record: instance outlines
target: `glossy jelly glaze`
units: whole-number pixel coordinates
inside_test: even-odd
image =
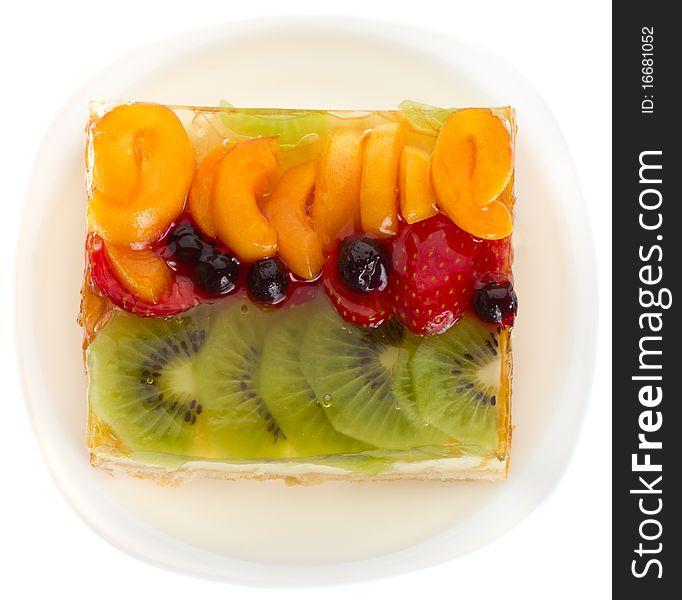
[[[511,267],[513,259],[509,226],[513,207],[513,112],[508,109],[464,109],[456,112],[403,102],[399,111],[339,112],[172,107],[198,159],[190,179],[177,157],[186,146],[166,108],[150,109],[161,124],[161,133],[148,133],[131,110],[114,120],[115,107],[93,106],[86,153],[89,195],[86,279],[81,310],[90,387],[90,448],[115,447],[121,452],[187,460],[284,460],[344,456],[343,468],[381,470],[392,461],[481,454],[505,455],[508,448],[510,359],[508,337],[517,309]],[[128,140],[129,129],[139,136],[120,157],[106,140],[112,136]],[[165,169],[157,150],[158,139],[176,148],[172,169]],[[225,384],[238,376],[219,365],[238,365],[248,356],[234,389]],[[128,231],[116,212],[121,204],[138,226]],[[184,186],[186,199],[180,205],[166,192]],[[277,391],[291,378],[289,404]],[[128,172],[138,187],[118,182]],[[139,361],[128,360],[130,348],[137,348]],[[143,182],[151,169],[155,185]],[[176,345],[174,335],[192,351]]]

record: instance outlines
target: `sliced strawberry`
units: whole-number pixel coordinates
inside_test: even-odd
[[[478,249],[472,258],[472,270],[478,280],[483,279],[486,274],[493,273],[505,275],[508,280],[511,276],[511,265],[513,260],[511,242],[511,236],[497,240],[477,240]]]
[[[338,261],[339,251],[338,247],[328,256],[324,266],[322,280],[325,291],[339,313],[348,322],[358,326],[371,327],[378,327],[393,315],[393,310],[388,293],[388,289],[367,292],[352,290],[343,282],[338,271]]]
[[[393,263],[392,274],[389,285],[390,298],[399,319],[414,332],[423,335],[443,332],[459,320],[464,312],[471,309],[476,282],[487,272],[507,272],[510,260],[508,239],[491,241],[478,239],[458,227],[444,215],[437,216],[403,227],[398,237],[393,240],[392,249]]]
[[[195,286],[189,278],[181,275],[175,275],[173,283],[169,289],[157,303],[151,303],[131,294],[116,277],[105,253],[103,247],[92,251],[88,257],[90,271],[93,281],[102,293],[106,295],[115,305],[127,311],[141,316],[152,317],[170,316],[187,310],[199,302],[195,294]]]
[[[303,282],[293,279],[287,299],[285,303],[288,306],[295,306],[304,304],[316,300],[322,293],[320,286],[315,283]]]

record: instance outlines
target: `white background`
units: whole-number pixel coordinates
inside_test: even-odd
[[[5,2],[0,21],[0,63],[4,90],[0,96],[0,160],[2,216],[0,242],[0,314],[5,317],[6,331],[0,337],[3,392],[0,396],[5,423],[0,438],[2,483],[0,495],[0,594],[5,598],[41,597],[61,592],[73,599],[90,598],[152,597],[164,600],[215,597],[255,599],[276,593],[279,598],[366,598],[431,596],[473,598],[543,598],[610,598],[611,546],[611,319],[611,3],[605,0],[574,0],[569,3],[523,0],[377,2],[346,0],[339,4],[299,0],[242,2],[112,0],[105,2]],[[17,376],[12,323],[14,256],[22,204],[34,156],[45,130],[62,103],[84,79],[128,50],[182,31],[233,19],[276,15],[321,14],[373,17],[435,29],[478,43],[501,55],[527,77],[549,104],[566,136],[582,185],[593,227],[599,270],[600,342],[591,403],[575,456],[557,490],[532,516],[501,539],[474,554],[435,568],[369,584],[321,590],[258,590],[193,579],[148,566],[120,553],[94,534],[68,507],[46,470],[27,417]],[[40,277],[41,265],[35,264],[35,277]]]

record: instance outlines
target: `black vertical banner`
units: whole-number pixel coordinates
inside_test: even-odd
[[[682,571],[682,370],[679,307],[682,302],[678,283],[682,277],[682,222],[680,217],[682,166],[682,31],[676,17],[677,3],[652,0],[640,3],[613,3],[613,443],[613,585],[615,598],[682,598],[682,586],[679,582]]]

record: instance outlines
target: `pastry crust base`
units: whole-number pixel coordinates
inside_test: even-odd
[[[256,463],[242,464],[195,461],[189,462],[172,471],[164,467],[145,464],[123,456],[91,453],[91,464],[112,476],[125,475],[141,479],[150,479],[161,485],[176,486],[199,476],[223,480],[282,480],[289,485],[312,485],[332,481],[368,482],[373,481],[420,480],[441,481],[468,480],[498,480],[507,478],[508,456],[502,459],[495,457],[491,458],[469,457],[435,459],[412,462],[397,462],[387,471],[374,474],[369,474],[323,465],[299,463]]]

